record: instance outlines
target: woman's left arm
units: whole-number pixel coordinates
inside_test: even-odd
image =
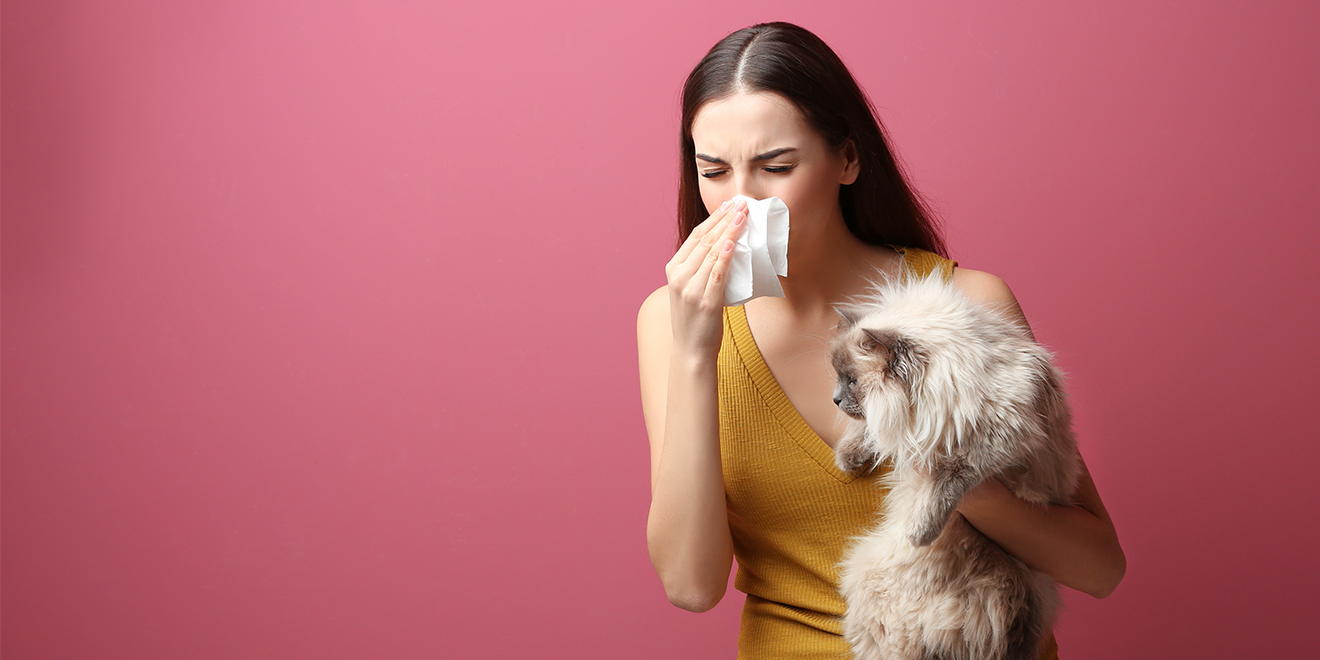
[[[1083,462],[1076,495],[1077,504],[1070,506],[1033,504],[1021,500],[996,479],[989,479],[967,493],[957,509],[967,521],[1006,551],[1028,565],[1052,577],[1059,583],[1098,598],[1106,597],[1115,589],[1125,574],[1126,562],[1114,528]]]
[[[997,479],[989,479],[967,493],[957,509],[967,521],[1006,551],[1030,566],[1051,576],[1059,583],[1099,598],[1107,597],[1124,577],[1126,561],[1114,527],[1087,468],[1082,461],[1074,505],[1040,505],[1022,501]],[[1002,280],[987,273],[958,268],[954,271],[953,283],[974,302],[1006,309],[1020,316],[1021,311],[1013,294]]]

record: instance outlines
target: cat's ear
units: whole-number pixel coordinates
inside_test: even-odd
[[[897,379],[911,386],[913,379],[917,374],[918,369],[912,343],[903,336],[891,331],[862,328],[868,339],[863,347],[870,351],[881,354],[887,362],[886,370]]]
[[[840,319],[838,327],[840,331],[845,331],[855,326],[860,319],[860,315],[857,310],[849,306],[843,305],[839,305],[834,308],[839,315]]]

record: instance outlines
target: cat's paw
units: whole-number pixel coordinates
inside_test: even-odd
[[[879,457],[871,448],[865,437],[865,423],[854,420],[849,425],[843,434],[835,444],[835,461],[838,468],[842,471],[848,473],[856,473],[871,469],[879,463]]]
[[[847,473],[856,473],[871,469],[876,463],[876,455],[863,447],[861,443],[841,443],[836,448],[835,456],[837,468]]]

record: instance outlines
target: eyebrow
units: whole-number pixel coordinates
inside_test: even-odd
[[[761,162],[773,159],[784,154],[797,151],[797,148],[788,147],[771,150],[753,157],[750,162]],[[719,158],[700,153],[696,153],[695,157],[700,160],[715,164],[728,165],[727,162]]]

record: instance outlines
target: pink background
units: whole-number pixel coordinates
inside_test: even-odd
[[[1127,580],[1105,601],[1070,592],[1059,635],[1065,659],[1297,657],[1314,652],[1319,449],[1312,409],[1320,389],[1320,297],[1311,261],[1320,245],[1320,10],[1315,2],[938,2],[532,3],[75,0],[4,3],[2,44],[3,158],[3,649],[4,658],[729,658],[735,646],[738,593],[704,616],[670,607],[646,558],[647,452],[636,384],[635,313],[672,250],[678,88],[705,50],[728,31],[762,20],[789,19],[816,31],[844,57],[876,102],[916,180],[947,221],[955,257],[1009,281],[1040,336],[1070,374],[1083,449],[1129,554]]]

